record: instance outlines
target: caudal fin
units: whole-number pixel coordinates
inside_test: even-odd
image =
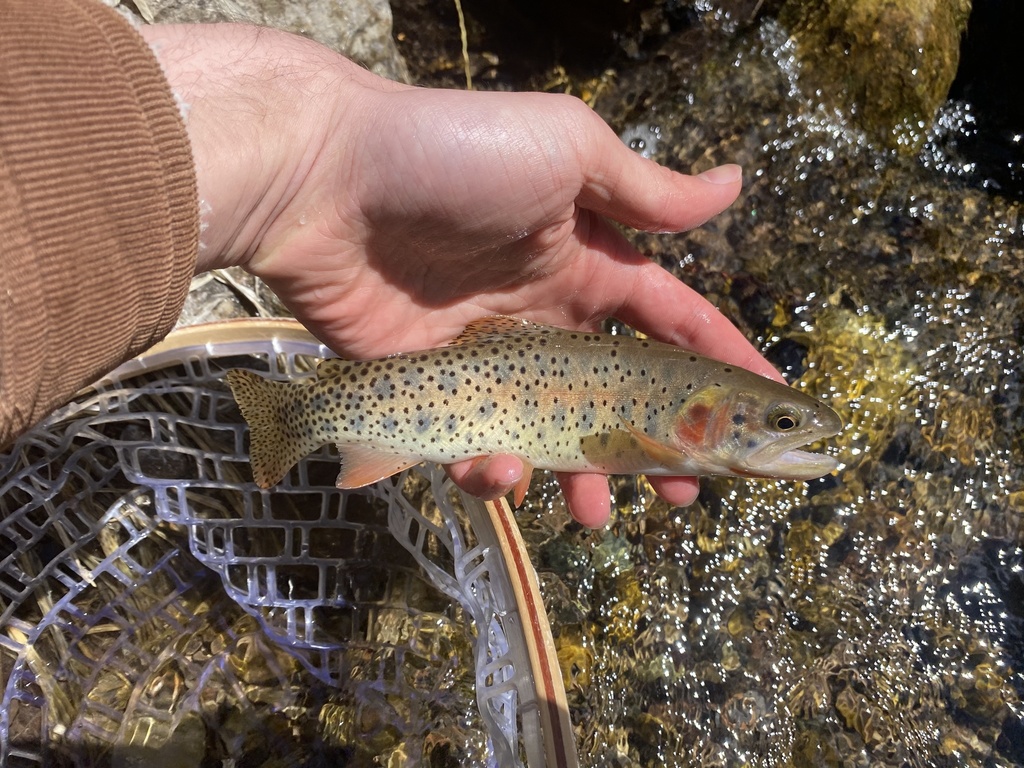
[[[226,372],[226,379],[250,430],[250,461],[255,481],[261,488],[268,488],[278,483],[301,458],[319,447],[320,443],[312,434],[314,430],[304,430],[300,424],[290,424],[285,420],[287,414],[296,415],[289,407],[295,400],[295,385],[266,379],[248,370],[234,369]]]

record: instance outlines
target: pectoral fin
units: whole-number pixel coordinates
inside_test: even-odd
[[[654,439],[620,416],[620,419],[628,433],[632,436],[644,453],[655,462],[669,469],[679,466],[687,457],[678,451]]]
[[[339,489],[352,489],[366,486],[391,476],[421,462],[421,458],[402,456],[383,452],[364,446],[338,445],[341,456],[341,467],[336,484]]]

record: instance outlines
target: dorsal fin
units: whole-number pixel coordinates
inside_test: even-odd
[[[463,331],[450,341],[448,346],[458,346],[485,342],[506,337],[514,333],[541,328],[525,320],[505,315],[494,315],[475,320],[466,325]]]
[[[552,339],[567,337],[571,334],[583,333],[535,323],[515,317],[500,315],[494,315],[475,320],[468,324],[463,331],[450,342],[448,346],[456,346],[504,341],[515,335],[534,337],[543,336]]]

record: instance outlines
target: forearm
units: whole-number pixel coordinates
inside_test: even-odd
[[[173,100],[157,64],[145,44],[123,19],[92,0],[56,0],[43,6],[30,0],[0,0],[0,262],[5,290],[0,290],[0,445],[4,445],[90,381],[158,340],[174,325],[193,270],[198,225],[194,175],[186,136]]]

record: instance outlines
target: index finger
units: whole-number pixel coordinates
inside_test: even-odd
[[[742,333],[704,297],[659,266],[649,262],[636,275],[637,286],[620,307],[617,316],[631,326],[665,342],[689,349],[711,358],[740,366],[771,379],[784,383],[784,378],[760,353]],[[652,296],[660,297],[659,301],[650,301]]]
[[[768,378],[785,383],[784,379],[735,326],[706,299],[675,276],[642,255],[617,231],[604,221],[594,226],[588,246],[592,259],[589,283],[582,296],[599,297],[598,312],[611,315],[658,340],[688,349],[711,358],[743,367]]]

